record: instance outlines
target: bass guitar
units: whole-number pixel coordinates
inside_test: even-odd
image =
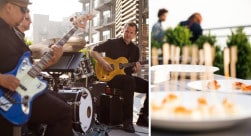
[[[8,74],[16,76],[20,80],[20,84],[16,91],[10,91],[5,88],[0,87],[0,114],[6,119],[12,123],[16,125],[20,125],[26,123],[29,119],[31,112],[32,103],[35,98],[40,95],[45,91],[47,87],[47,83],[37,77],[51,59],[53,55],[53,51],[49,51],[44,55],[43,55],[39,62],[34,65],[30,62],[30,58],[31,52],[25,52],[19,60],[18,64],[13,70],[9,72],[3,74]],[[87,21],[92,19],[94,16],[87,14],[89,15],[84,15],[78,18],[76,17],[72,18],[71,20],[74,26],[63,38],[59,40],[56,44],[57,45],[63,46],[74,33],[80,28],[85,28]]]
[[[110,64],[113,69],[114,70],[109,72],[105,70],[104,71],[102,64],[98,62],[95,65],[95,71],[97,78],[101,81],[109,81],[115,77],[113,76],[120,75],[125,75],[124,69],[128,67],[135,66],[136,62],[134,62],[128,63],[128,60],[124,57],[120,57],[116,59],[112,59],[108,57],[104,57],[105,60]],[[148,63],[147,59],[146,61],[140,61],[140,64],[146,64]]]

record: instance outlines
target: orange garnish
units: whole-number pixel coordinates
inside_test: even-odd
[[[154,110],[160,110],[164,107],[161,105],[157,105],[152,103],[151,105],[151,109]]]
[[[241,86],[245,84],[241,82],[233,82],[233,86],[232,84],[234,90],[235,89],[241,89]]]
[[[173,94],[168,94],[163,100],[162,102],[163,104],[173,100],[176,100],[177,99],[177,95]]]
[[[207,100],[203,97],[199,97],[201,98],[197,98],[199,99],[197,100],[199,104],[207,105]]]
[[[243,84],[242,86],[241,84],[241,90],[245,92],[246,91],[251,91],[251,85],[247,85]]]
[[[213,80],[209,82],[208,82],[207,86],[209,89],[216,90],[220,88],[221,87],[219,83],[218,84],[217,80]]]
[[[180,114],[178,113],[183,114],[190,114],[193,112],[191,110],[187,109],[183,106],[177,106],[174,110],[175,113]]]
[[[232,111],[234,107],[234,104],[229,102],[226,98],[222,101],[223,106],[229,111]]]

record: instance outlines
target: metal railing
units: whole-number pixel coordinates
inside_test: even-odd
[[[251,41],[251,25],[240,25],[236,26],[231,26],[219,27],[209,28],[205,28],[203,29],[203,33],[204,35],[209,33],[210,31],[210,34],[216,36],[217,43],[215,43],[221,46],[224,47],[226,46],[227,39],[229,35],[230,37],[232,32],[234,32],[235,33],[237,28],[243,27],[243,31],[244,31],[249,40],[250,43]]]

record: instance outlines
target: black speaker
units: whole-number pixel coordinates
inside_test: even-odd
[[[108,95],[103,93],[100,98],[100,111],[98,115],[98,120],[102,123],[109,125],[117,125],[122,124],[123,114],[122,110],[123,102],[123,98],[117,95]]]

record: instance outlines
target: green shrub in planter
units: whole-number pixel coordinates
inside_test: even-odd
[[[229,47],[236,45],[237,47],[238,52],[237,53],[237,57],[236,72],[237,79],[238,78],[244,79],[251,78],[251,50],[250,43],[249,43],[247,35],[243,32],[243,27],[238,28],[234,34],[233,30],[230,36],[228,36],[227,45]]]
[[[195,42],[196,46],[197,45],[199,49],[202,49],[205,42],[206,44],[206,42],[209,43],[211,45],[215,45],[216,41],[216,36],[214,36],[209,33],[208,35],[203,35],[198,38]]]
[[[165,40],[167,43],[175,45],[180,47],[181,48],[186,45],[191,45],[190,37],[192,37],[192,33],[188,28],[184,26],[178,26],[180,25],[176,26],[173,30],[172,28],[168,28],[165,33]]]
[[[162,48],[162,44],[164,43],[158,42],[160,41],[154,40],[154,39],[151,33],[151,48],[155,47],[159,49],[160,48]]]
[[[223,58],[223,51],[222,51],[220,46],[219,45],[215,45],[217,40],[216,41],[216,37],[215,35],[211,35],[210,33],[207,35],[203,35],[198,38],[195,42],[195,44],[199,47],[197,48],[202,49],[204,44],[204,43],[208,43],[213,46],[215,46],[215,58],[213,64],[215,66],[219,68],[219,70],[215,72],[217,74],[224,75],[224,71]]]
[[[219,68],[219,70],[214,73],[216,74],[224,75],[224,68],[223,55],[223,51],[222,51],[220,46],[215,46],[215,58],[213,64],[215,66]]]

